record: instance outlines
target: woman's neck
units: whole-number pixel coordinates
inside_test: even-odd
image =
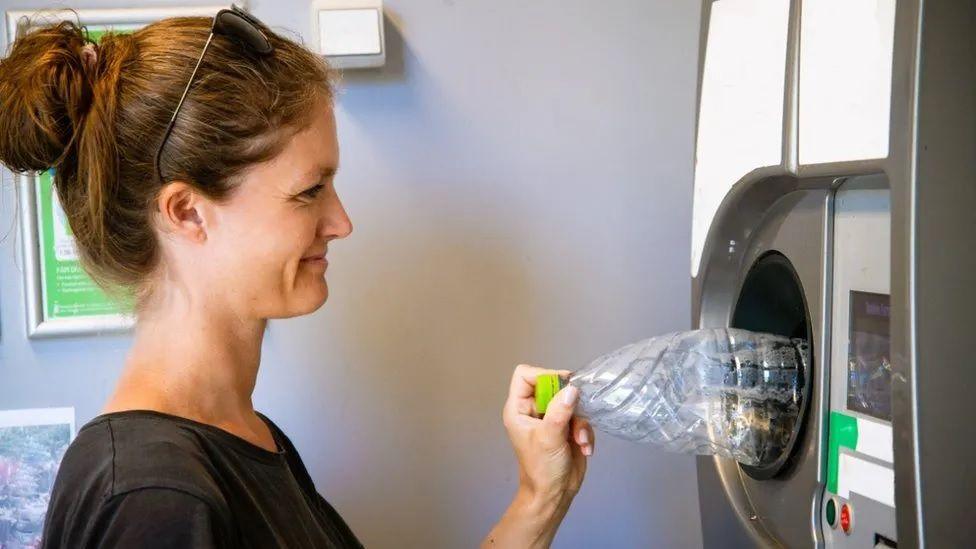
[[[114,394],[105,407],[105,411],[128,409],[152,409],[215,424],[253,424],[254,413],[251,399],[260,363],[261,347],[266,320],[243,320],[232,314],[215,313],[219,308],[196,307],[191,309],[182,307],[177,310],[157,310],[140,315],[135,332],[134,342]]]

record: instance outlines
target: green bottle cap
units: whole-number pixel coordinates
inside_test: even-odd
[[[535,400],[536,410],[539,415],[544,414],[550,402],[557,392],[565,386],[565,381],[556,374],[540,374],[537,378],[535,388]]]

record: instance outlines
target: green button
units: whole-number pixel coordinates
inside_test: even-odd
[[[828,523],[832,528],[836,528],[836,505],[834,499],[830,497],[826,504],[826,518]]]

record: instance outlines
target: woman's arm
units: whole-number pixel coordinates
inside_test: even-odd
[[[503,411],[503,419],[518,460],[520,472],[520,485],[511,505],[483,542],[482,547],[548,548],[574,497],[579,490],[585,474],[587,457],[592,455],[594,438],[591,426],[583,419],[572,417],[579,391],[571,385],[560,391],[550,403],[544,417],[540,419],[535,412],[534,395],[536,377],[543,373],[558,373],[562,376],[569,376],[569,371],[555,372],[520,364],[513,375],[509,396]]]
[[[572,497],[549,500],[539,500],[520,487],[513,501],[499,521],[488,535],[482,544],[482,548],[548,548],[551,544],[559,525],[568,510]]]

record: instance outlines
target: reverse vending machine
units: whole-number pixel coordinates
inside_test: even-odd
[[[761,467],[747,467],[725,458],[699,457],[697,466],[705,547],[976,547],[976,473],[973,410],[976,399],[976,365],[971,363],[976,345],[976,70],[976,2],[969,0],[705,0],[702,15],[691,270],[695,327],[731,326],[807,339],[812,347],[799,419],[772,459]]]

